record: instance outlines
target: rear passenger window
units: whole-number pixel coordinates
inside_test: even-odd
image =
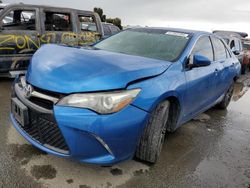
[[[12,11],[7,15],[3,18],[2,23],[3,21],[2,29],[5,30],[36,30],[36,11],[34,10],[15,10],[13,11]]]
[[[215,59],[216,61],[225,60],[227,57],[226,51],[225,47],[223,43],[220,39],[213,37],[212,36],[213,48],[214,46]]]
[[[210,60],[213,61],[213,51],[211,42],[209,38],[209,37],[205,36],[207,37],[201,37],[197,42],[194,47],[193,52],[192,50],[192,54],[198,54],[206,57]]]
[[[62,13],[52,12],[47,11],[46,13],[45,11],[45,30],[48,31],[73,31],[72,28],[71,19],[70,14],[66,13]]]
[[[97,29],[96,24],[94,18],[90,16],[80,16],[82,15],[78,16],[78,17],[80,24],[81,31],[86,31],[97,32]]]

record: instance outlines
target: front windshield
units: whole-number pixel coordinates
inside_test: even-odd
[[[114,52],[144,57],[169,61],[175,61],[180,55],[186,46],[190,38],[190,34],[165,30],[161,29],[134,29],[130,30],[124,31],[98,43],[94,47],[98,49]]]

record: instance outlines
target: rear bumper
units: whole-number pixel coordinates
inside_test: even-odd
[[[133,156],[142,131],[147,120],[148,116],[147,112],[130,105],[121,111],[117,113],[109,115],[99,115],[89,110],[77,108],[54,106],[53,115],[56,121],[58,127],[69,149],[67,154],[59,152],[39,142],[21,128],[13,116],[13,114],[10,114],[11,121],[18,132],[28,141],[36,147],[50,154],[60,157],[68,158],[82,162],[103,165],[107,165],[114,164],[121,161],[132,158]]]

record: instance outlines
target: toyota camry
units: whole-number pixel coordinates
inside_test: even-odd
[[[136,157],[144,161],[155,163],[159,157],[167,132],[173,132],[179,127],[196,116],[214,106],[224,109],[228,107],[233,91],[234,82],[239,75],[241,67],[239,62],[222,39],[216,35],[206,32],[167,28],[153,28],[147,27],[127,30],[115,35],[87,48],[78,48],[55,45],[44,45],[33,55],[27,74],[16,79],[13,85],[13,90],[10,115],[13,125],[22,136],[35,146],[48,153],[61,157],[69,158],[82,162],[103,165],[110,165]]]

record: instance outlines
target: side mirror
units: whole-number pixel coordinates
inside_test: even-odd
[[[234,47],[233,46],[232,51],[234,54],[235,55],[239,55],[240,53],[240,51],[238,50]]]
[[[206,57],[202,55],[196,54],[194,55],[193,56],[193,60],[191,64],[189,64],[190,69],[191,68],[200,67],[209,66],[211,63],[211,61]]]

